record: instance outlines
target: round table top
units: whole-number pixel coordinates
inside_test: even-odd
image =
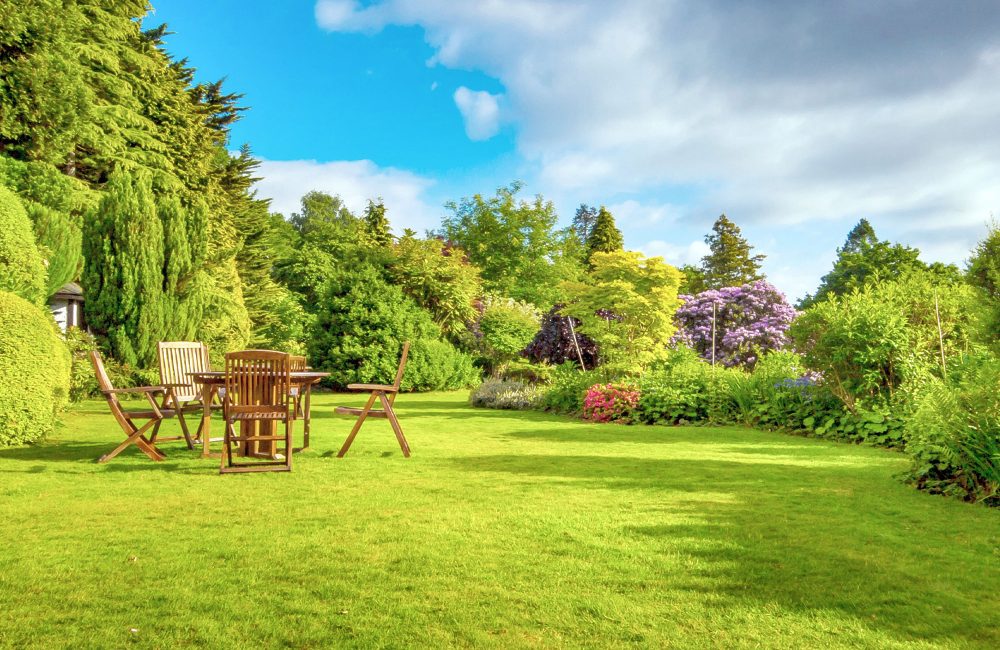
[[[224,383],[226,374],[224,371],[202,371],[198,372],[187,373],[196,383],[205,384]],[[292,371],[290,374],[291,380],[296,383],[313,383],[331,375],[329,372],[307,371]]]

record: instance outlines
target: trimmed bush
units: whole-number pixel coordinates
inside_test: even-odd
[[[69,352],[59,335],[52,317],[41,308],[10,292],[0,291],[0,375],[3,379],[0,383],[0,447],[35,442],[53,431],[56,414],[66,402],[69,390],[70,362]]]
[[[0,291],[11,292],[37,305],[42,305],[46,297],[46,285],[47,275],[43,261],[37,247],[29,218],[19,198],[6,187],[0,186]]]
[[[532,408],[535,404],[540,394],[539,390],[536,386],[519,381],[490,378],[477,388],[470,395],[470,403],[473,407],[520,410]]]

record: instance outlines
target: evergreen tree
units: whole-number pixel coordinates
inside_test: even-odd
[[[623,250],[624,241],[621,231],[617,228],[612,215],[605,207],[601,206],[592,229],[586,241],[586,260],[589,266],[592,255],[596,252],[608,253]]]
[[[765,278],[760,271],[760,264],[766,256],[761,254],[751,255],[753,248],[742,235],[740,229],[723,213],[714,223],[712,229],[713,233],[706,236],[704,241],[710,246],[710,253],[702,258],[701,270],[708,288],[718,288],[742,285]]]
[[[366,237],[369,243],[375,246],[386,248],[392,243],[392,237],[384,203],[381,198],[376,202],[369,200],[365,210],[363,218]]]
[[[572,225],[572,229],[581,245],[585,247],[597,220],[598,214],[598,210],[586,204],[581,204],[575,214]]]
[[[18,196],[0,184],[0,290],[13,293],[37,305],[41,305],[47,296],[45,288],[46,275],[42,258],[36,245],[30,221]]]
[[[145,367],[152,364],[156,355],[156,343],[165,338],[165,322],[163,292],[164,247],[163,229],[155,207],[149,173],[141,170],[131,173],[122,171],[113,173],[97,209],[84,223],[85,263],[83,281],[88,293],[84,306],[88,326],[104,340],[115,357],[132,366]]]
[[[30,200],[23,201],[28,215],[31,219],[39,250],[46,262],[46,296],[51,296],[67,283],[77,278],[82,266],[82,231],[71,216]]]
[[[802,299],[797,307],[804,309],[833,295],[841,296],[856,288],[860,289],[869,282],[878,278],[890,279],[910,270],[929,268],[918,259],[919,250],[901,245],[879,240],[871,224],[865,219],[861,219],[849,233],[843,246],[837,249],[837,258],[831,271],[822,278],[816,293]],[[946,274],[950,272],[941,264],[940,272]]]

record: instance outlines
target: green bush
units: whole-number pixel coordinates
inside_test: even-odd
[[[403,342],[411,341],[411,359],[404,376],[403,387],[408,390],[427,390],[465,387],[479,379],[470,358],[442,340],[440,328],[432,322],[429,313],[419,307],[396,286],[387,284],[380,272],[373,268],[363,268],[332,277],[322,293],[309,343],[309,358],[314,367],[331,373],[329,384],[340,387],[352,383],[390,383],[395,375]]]
[[[0,186],[0,291],[11,292],[37,305],[42,305],[47,297],[46,288],[47,276],[42,258],[37,247],[29,218],[19,198],[6,187]]]
[[[53,431],[56,415],[67,400],[69,389],[70,359],[68,350],[59,335],[51,315],[41,308],[10,292],[0,290],[0,375],[3,379],[0,383],[0,447],[34,442]]]
[[[487,304],[477,326],[482,335],[483,346],[494,372],[502,371],[505,365],[517,357],[530,343],[539,329],[540,315],[534,306],[526,303],[521,303],[511,299],[492,299]]]
[[[907,439],[906,450],[913,460],[908,479],[919,488],[1000,506],[1000,388],[1000,361],[986,353],[964,357],[950,366],[948,380],[928,382],[921,390],[916,401],[916,408],[906,425]]]
[[[522,410],[534,407],[540,395],[540,390],[537,386],[520,381],[490,378],[470,393],[470,404],[475,407],[485,408]]]
[[[732,420],[734,411],[731,394],[731,377],[745,374],[741,370],[713,367],[687,348],[680,348],[670,352],[667,359],[641,378],[639,383],[642,394],[637,408],[637,419],[644,423],[682,424],[711,421],[717,423],[725,423]]]
[[[552,373],[551,384],[547,387],[537,403],[537,407],[544,410],[569,414],[577,414],[582,412],[584,400],[588,389],[595,384],[615,381],[619,377],[614,373],[602,367],[582,373],[578,364],[571,362],[567,362],[556,367]]]
[[[418,391],[450,390],[466,388],[478,382],[480,376],[479,372],[474,366],[471,357],[459,351],[446,341],[431,339],[418,339],[411,344],[410,356],[402,382],[401,389],[405,391]]]

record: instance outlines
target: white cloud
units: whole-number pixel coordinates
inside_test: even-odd
[[[383,198],[393,230],[400,234],[404,228],[412,228],[420,232],[439,226],[440,210],[428,203],[427,192],[433,184],[432,180],[408,172],[390,168],[380,168],[370,160],[320,162],[309,160],[280,161],[264,160],[257,171],[262,178],[254,187],[259,197],[271,199],[271,210],[287,216],[299,211],[301,197],[312,190],[340,196],[351,211],[359,215],[364,209],[369,199]]]
[[[1000,130],[995,126],[1000,116],[1000,5],[982,3],[962,9],[929,0],[905,9],[894,3],[833,4],[822,0],[770,3],[703,2],[515,0],[467,3],[450,0],[384,0],[364,6],[340,0],[321,0],[317,5],[318,23],[329,30],[372,32],[391,24],[421,26],[435,51],[434,64],[493,75],[505,86],[504,119],[518,124],[518,150],[537,173],[538,190],[548,195],[603,191],[605,196],[647,192],[667,186],[688,185],[703,188],[687,205],[688,213],[715,215],[724,210],[739,223],[786,225],[821,220],[837,224],[880,215],[897,230],[937,223],[944,219],[970,229],[1000,204]],[[471,135],[489,133],[494,120],[470,121],[466,123]]]
[[[464,86],[460,86],[454,93],[453,98],[464,120],[466,133],[471,140],[487,140],[498,132],[500,115],[499,101],[500,95],[494,95],[485,91],[473,91]]]
[[[686,245],[681,245],[661,240],[653,240],[639,247],[640,252],[649,257],[663,257],[665,261],[678,268],[687,264],[698,266],[702,258],[710,252],[709,247],[701,240],[695,240]]]

